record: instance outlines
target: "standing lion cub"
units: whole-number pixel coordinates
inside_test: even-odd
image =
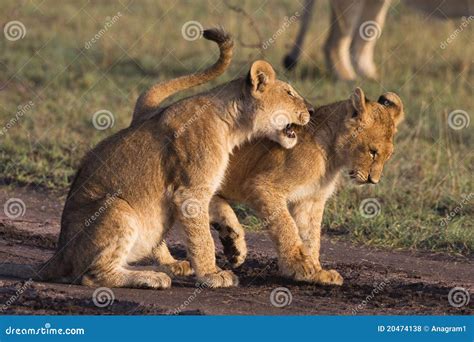
[[[206,71],[158,84],[140,96],[135,112],[140,114],[142,109],[160,114],[122,130],[101,142],[85,156],[74,180],[66,201],[61,222],[61,230],[56,255],[36,271],[43,280],[57,280],[93,286],[167,288],[171,285],[171,278],[165,273],[133,266],[134,262],[152,255],[153,250],[160,247],[168,227],[178,226],[184,233],[189,258],[199,281],[211,287],[225,287],[237,284],[237,279],[231,271],[220,270],[215,263],[215,249],[209,226],[209,202],[222,181],[232,149],[254,137],[264,136],[280,142],[283,147],[290,148],[295,145],[296,135],[291,124],[305,125],[311,117],[306,103],[289,85],[276,79],[274,69],[263,60],[252,63],[247,77],[239,78],[204,93],[181,100],[166,107],[157,108],[161,101],[178,91],[203,83],[222,73],[230,61],[233,42],[223,30],[211,29],[203,32],[205,38],[217,42],[221,50],[221,56],[216,65]]]

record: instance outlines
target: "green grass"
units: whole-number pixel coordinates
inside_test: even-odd
[[[473,113],[473,25],[468,26],[444,51],[438,46],[459,26],[459,22],[423,21],[419,15],[398,4],[390,9],[387,24],[376,50],[376,59],[380,67],[381,81],[335,82],[325,69],[321,50],[329,23],[327,2],[319,2],[299,68],[293,73],[282,71],[281,60],[295,36],[298,24],[292,24],[263,54],[257,49],[240,45],[257,43],[252,27],[245,17],[230,10],[221,2],[132,2],[129,8],[114,2],[89,3],[85,1],[62,3],[52,1],[38,2],[38,9],[31,1],[19,7],[17,2],[5,1],[0,4],[3,21],[19,20],[26,26],[26,37],[15,42],[0,38],[0,81],[4,87],[0,92],[0,125],[5,126],[14,118],[19,117],[0,139],[0,171],[2,180],[19,184],[30,184],[65,191],[81,158],[88,149],[102,139],[128,125],[136,98],[143,89],[152,83],[201,69],[217,58],[216,48],[202,40],[187,42],[181,35],[181,25],[190,20],[196,20],[207,26],[222,24],[238,38],[235,59],[227,74],[208,87],[245,73],[250,60],[263,57],[274,64],[280,77],[290,81],[300,92],[317,105],[347,98],[355,86],[361,86],[372,99],[387,90],[393,90],[400,94],[406,106],[406,120],[400,128],[397,138],[395,155],[388,164],[381,184],[373,187],[356,187],[347,182],[329,202],[325,213],[324,224],[327,231],[355,241],[384,247],[432,250],[468,255],[474,252],[473,206],[471,198],[446,226],[441,225],[442,219],[456,208],[473,190],[473,124],[461,130],[453,130],[447,124],[447,114],[458,109]],[[267,2],[246,1],[243,6],[254,19],[264,41],[270,38],[282,25],[285,17],[301,10],[297,2],[284,0]],[[102,109],[110,110],[115,116],[115,126],[103,131],[95,130],[91,121],[93,113]],[[362,217],[358,206],[364,198],[377,198],[381,206],[381,214],[371,219]],[[88,50],[83,46],[104,27],[107,16],[112,17],[120,11],[121,17]],[[240,206],[238,210],[248,228],[258,229],[260,221]],[[19,106],[26,106],[31,100],[34,105],[19,116]]]

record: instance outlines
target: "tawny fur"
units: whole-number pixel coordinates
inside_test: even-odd
[[[215,265],[215,249],[209,226],[209,202],[221,183],[233,148],[255,137],[268,137],[278,140],[284,127],[273,116],[284,114],[289,123],[303,125],[309,122],[307,103],[287,84],[276,79],[274,69],[266,61],[257,61],[252,64],[247,77],[237,79],[204,93],[181,100],[165,108],[150,108],[175,91],[210,80],[210,75],[186,81],[186,77],[177,82],[162,83],[144,94],[138,102],[135,113],[146,114],[148,110],[159,115],[144,119],[104,140],[84,157],[67,197],[61,221],[61,230],[56,254],[51,261],[36,270],[35,278],[46,280],[60,280],[94,286],[168,288],[172,279],[162,269],[135,267],[134,263],[153,254],[164,260],[170,273],[179,269],[160,251],[167,229],[174,226],[183,231],[189,259],[199,282],[204,282],[210,287],[223,287],[237,285],[237,277],[230,271],[222,271]],[[220,41],[221,36],[230,39],[222,30],[204,31],[204,36],[217,41],[222,49],[233,44],[228,41]],[[282,139],[281,143],[286,147],[294,147],[294,140]],[[189,274],[189,268],[177,272]]]
[[[350,99],[321,107],[313,114],[310,124],[298,130],[299,142],[295,149],[286,150],[267,140],[248,143],[236,149],[231,157],[223,185],[211,202],[210,210],[212,223],[219,228],[220,237],[229,261],[238,267],[245,259],[246,249],[243,230],[228,202],[244,203],[254,210],[262,219],[278,251],[280,271],[283,275],[298,280],[324,284],[340,285],[344,280],[337,271],[322,269],[319,258],[321,224],[325,203],[336,188],[341,173],[346,169],[358,184],[377,183],[380,179],[384,164],[393,152],[393,140],[397,125],[402,121],[404,115],[402,102],[395,93],[384,93],[377,102],[367,101],[361,89],[357,89]]]
[[[327,66],[340,80],[354,80],[357,75],[372,79],[378,78],[378,71],[374,59],[374,50],[379,37],[382,33],[387,13],[392,0],[332,0],[328,2],[331,7],[331,15],[329,33],[324,48]],[[474,6],[472,0],[452,0],[448,1],[440,0],[409,0],[403,2],[408,6],[416,9],[428,15],[443,19],[469,17],[474,14]],[[284,64],[286,68],[290,69],[295,67],[302,51],[304,51],[303,44],[306,35],[310,27],[315,0],[306,0],[302,10],[301,25],[291,51],[284,57]]]

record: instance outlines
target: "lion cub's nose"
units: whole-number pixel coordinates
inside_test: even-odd
[[[315,110],[314,107],[310,107],[309,106],[308,111],[311,117],[312,116],[315,114]]]

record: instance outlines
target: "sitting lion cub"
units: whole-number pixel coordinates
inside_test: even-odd
[[[268,140],[247,143],[236,149],[231,157],[223,185],[211,202],[210,213],[212,224],[217,227],[226,256],[235,267],[244,261],[247,252],[244,237],[244,231],[228,202],[243,203],[254,209],[263,220],[278,251],[280,272],[285,276],[298,280],[316,283],[342,285],[343,279],[336,270],[322,270],[319,258],[321,225],[322,217],[326,201],[336,189],[338,178],[344,169],[349,170],[350,177],[359,184],[375,184],[379,182],[385,162],[389,159],[393,151],[393,140],[397,125],[404,119],[402,100],[394,93],[389,92],[380,96],[377,102],[367,100],[362,90],[357,88],[348,100],[320,107],[311,117],[310,123],[298,130],[299,142],[295,149],[287,150]],[[166,247],[162,247],[162,254],[170,257]]]
[[[204,282],[210,287],[223,287],[237,285],[237,279],[231,271],[220,270],[215,263],[215,249],[209,226],[209,202],[222,181],[231,151],[235,147],[254,137],[270,137],[288,148],[295,146],[296,135],[290,124],[306,125],[311,117],[306,102],[290,85],[277,79],[271,66],[263,61],[253,62],[247,77],[239,78],[204,93],[184,99],[166,107],[157,108],[161,101],[178,91],[203,83],[223,72],[230,61],[233,42],[224,31],[218,29],[204,30],[204,38],[217,42],[221,50],[221,57],[217,64],[207,71],[158,84],[142,95],[135,111],[135,116],[150,111],[160,114],[123,130],[104,140],[85,156],[70,189],[63,212],[57,253],[51,260],[37,270],[41,279],[59,280],[93,286],[167,288],[171,285],[171,278],[165,273],[133,266],[132,263],[152,255],[154,249],[159,249],[164,235],[169,227],[176,225],[184,232],[189,257],[199,282]]]

